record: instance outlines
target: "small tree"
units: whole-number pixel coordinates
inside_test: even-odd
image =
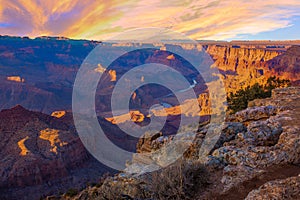
[[[287,87],[291,85],[289,80],[282,80],[273,76],[267,80],[266,85],[260,85],[257,83],[244,89],[238,90],[237,92],[233,94],[232,91],[228,96],[227,98],[228,108],[232,114],[236,112],[244,109],[248,107],[248,102],[253,100],[256,99],[266,98],[271,97],[271,91],[276,88],[278,88]]]

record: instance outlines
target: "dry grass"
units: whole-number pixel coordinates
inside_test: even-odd
[[[179,161],[174,164],[158,171],[147,174],[134,178],[126,178],[122,180],[109,177],[102,183],[100,187],[93,187],[86,198],[79,198],[82,199],[92,199],[101,200],[105,199],[108,200],[131,199],[141,199],[164,200],[175,200],[194,199],[197,195],[205,190],[208,185],[209,179],[209,174],[205,167],[200,163],[196,161]]]
[[[151,195],[151,198],[155,199],[164,200],[168,199],[172,200],[187,199],[193,199],[194,195],[202,191],[206,188],[208,184],[209,178],[208,172],[203,165],[195,161],[191,162],[178,161],[178,162],[166,168],[156,172],[152,173],[145,177],[146,188],[148,189]]]

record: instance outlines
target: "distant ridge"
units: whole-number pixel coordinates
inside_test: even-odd
[[[229,41],[223,40],[195,40],[201,44],[217,44],[215,43],[222,44],[275,44],[296,45],[300,45],[300,40],[233,40]],[[62,36],[40,36],[33,38],[26,36],[18,36],[4,35],[0,35],[0,39],[19,39],[38,40],[61,40],[80,41],[85,41],[96,42],[100,43],[103,41],[99,40],[79,39],[75,39]],[[174,40],[174,42],[180,42],[180,40]],[[122,42],[122,40],[121,40],[117,40],[115,41]],[[168,41],[173,41],[171,40],[165,40]],[[127,41],[123,40],[125,41],[123,42],[129,42]]]

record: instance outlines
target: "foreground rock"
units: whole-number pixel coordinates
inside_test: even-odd
[[[223,176],[221,180],[223,186],[223,192],[227,192],[234,187],[237,187],[244,182],[259,176],[267,171],[270,167],[279,165],[296,164],[300,163],[300,143],[299,126],[298,122],[300,118],[300,88],[285,88],[283,89],[277,89],[273,91],[272,99],[258,100],[260,107],[256,107],[255,102],[252,102],[253,106],[243,111],[237,113],[229,118],[232,121],[237,121],[247,126],[247,131],[238,133],[234,139],[228,142],[224,143],[223,147],[215,150],[212,154],[211,159],[216,159],[227,166],[223,169]]]
[[[277,180],[269,182],[261,186],[256,190],[251,191],[248,195],[246,199],[247,200],[257,200],[278,199],[299,199],[300,193],[300,175],[298,176],[289,178],[282,180]]]
[[[255,182],[255,178],[267,174],[270,168],[281,166],[296,165],[300,163],[300,137],[299,133],[300,127],[299,123],[300,117],[300,88],[295,87],[275,89],[270,99],[258,100],[251,102],[252,106],[245,110],[239,112],[232,116],[228,117],[228,122],[221,126],[220,131],[219,138],[214,147],[207,157],[205,162],[207,167],[213,171],[222,170],[222,177],[216,180],[219,190],[215,196],[222,195],[226,195],[239,186],[248,182]],[[196,159],[206,135],[208,129],[206,125],[199,131],[189,150],[185,155],[187,158]],[[167,143],[174,138],[158,136],[148,138],[148,141],[144,141],[139,147],[140,151],[149,152],[149,149],[155,150],[160,146]],[[239,198],[245,198],[253,188],[249,186]],[[295,171],[300,170],[299,166]]]

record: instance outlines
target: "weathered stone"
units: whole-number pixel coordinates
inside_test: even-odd
[[[279,199],[299,199],[300,193],[300,174],[299,176],[293,177],[288,178],[283,180],[277,180],[268,182],[257,189],[250,192],[246,198],[245,200],[258,200]]]
[[[221,180],[221,181],[224,186],[223,192],[225,192],[232,188],[237,186],[247,180],[249,180],[255,177],[264,172],[265,171],[261,170],[245,166],[241,165],[240,166],[236,166],[228,165],[230,166],[226,166],[223,171],[223,176]]]
[[[274,115],[277,114],[278,110],[278,108],[274,106],[263,106],[259,107],[254,107],[248,108],[245,110],[240,111],[234,114],[233,116],[229,117],[229,120],[232,121],[242,122],[257,121],[257,120],[269,118],[269,117]]]

